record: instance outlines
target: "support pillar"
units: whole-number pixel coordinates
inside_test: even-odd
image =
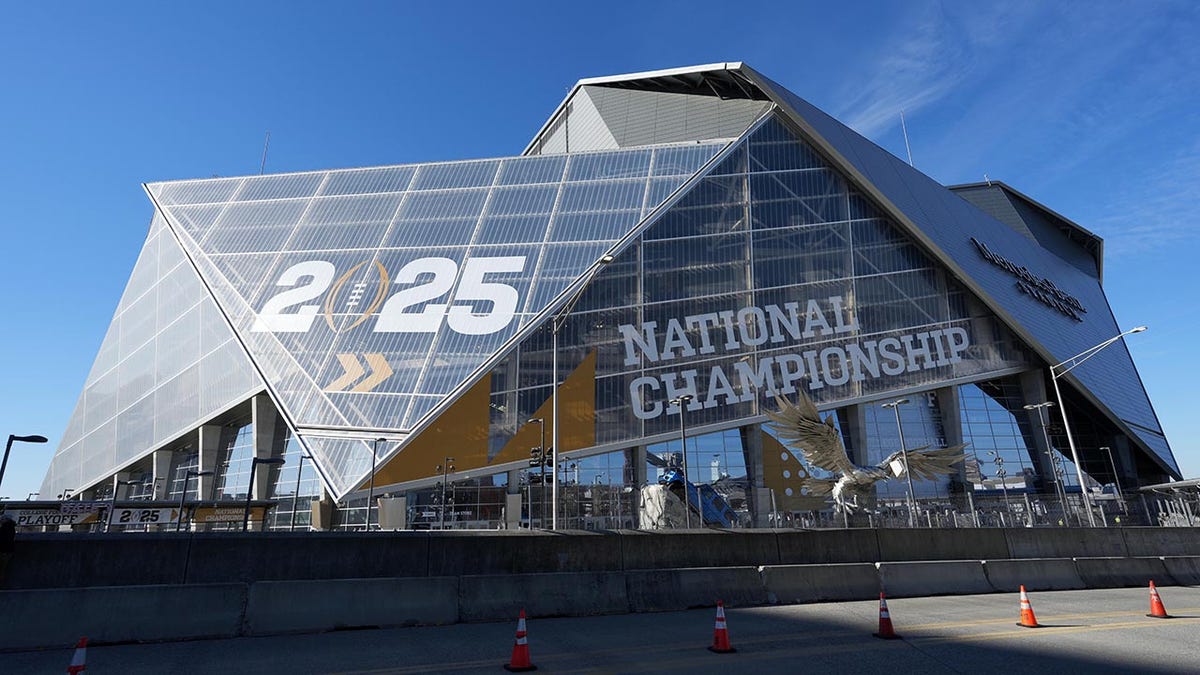
[[[1061,419],[1061,412],[1056,405],[1044,409],[1040,415],[1038,410],[1019,411],[1015,414],[1024,412],[1032,433],[1032,446],[1036,448],[1035,456],[1031,458],[1043,482],[1042,492],[1051,493],[1056,491],[1055,483],[1057,479],[1055,475],[1053,464],[1048,453],[1052,449],[1047,445],[1048,429],[1043,428],[1042,419],[1045,419],[1046,427],[1053,425],[1055,419]],[[1049,400],[1041,370],[1022,373],[1019,377],[1023,400],[1028,404],[1038,404]]]
[[[772,509],[772,501],[770,491],[765,485],[761,425],[756,424],[744,426],[739,428],[750,487],[748,498],[751,514],[751,522],[754,527],[771,527],[770,516]]]
[[[214,500],[218,498],[215,491],[218,476],[215,475],[222,432],[222,427],[218,425],[204,425],[199,427],[197,444],[198,450],[198,471],[212,471],[213,475],[197,477],[197,493],[202,500]]]
[[[152,470],[153,490],[152,499],[157,501],[167,499],[171,479],[170,470],[174,452],[169,450],[158,450],[152,454]]]
[[[251,399],[252,419],[253,457],[263,459],[274,457],[276,425],[278,414],[269,397],[264,394],[258,394]],[[266,465],[260,465],[255,472],[254,483],[250,488],[253,501],[271,498],[273,484],[279,473],[277,468]],[[252,520],[250,527],[257,531],[262,531],[266,519],[256,522]]]
[[[960,407],[956,387],[944,387],[936,389],[933,393],[941,419],[942,429],[947,448],[962,444],[964,440]],[[966,478],[966,459],[957,466],[957,472],[950,477],[950,493],[955,496],[956,508],[969,510],[970,506],[967,499],[963,495],[974,490],[974,485]],[[971,452],[964,450],[967,456],[971,456]]]
[[[524,502],[524,495],[520,481],[521,470],[509,470],[507,474],[507,484],[505,493],[504,528],[514,530],[519,529]]]

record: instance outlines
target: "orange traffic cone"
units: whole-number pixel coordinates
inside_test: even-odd
[[[521,609],[519,616],[514,645],[510,663],[504,665],[505,669],[511,672],[519,672],[532,671],[538,669],[531,662],[529,652],[526,629],[526,617],[524,609]]]
[[[1020,585],[1020,620],[1016,625],[1024,627],[1042,627],[1037,621],[1026,592],[1025,586]]]
[[[88,638],[82,637],[77,644],[71,661],[66,672],[69,674],[74,675],[86,670],[86,653]]]
[[[880,596],[879,619],[879,631],[873,634],[875,637],[883,639],[899,639],[902,637],[895,633],[886,602],[885,595],[881,591]]]
[[[726,618],[722,601],[718,600],[717,606],[713,640],[713,644],[708,649],[713,652],[718,653],[731,653],[737,651],[730,644],[726,622]]]
[[[1164,605],[1153,581],[1149,582],[1150,593],[1151,613],[1146,616],[1156,618],[1174,618],[1166,612]]]

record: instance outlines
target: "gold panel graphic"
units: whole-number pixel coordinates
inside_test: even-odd
[[[455,473],[472,472],[494,465],[529,459],[529,450],[540,443],[540,430],[537,424],[523,424],[498,454],[489,461],[488,455],[491,379],[489,375],[481,379],[426,429],[376,472],[376,485],[388,485],[432,477],[438,474],[436,467],[448,457],[454,457]],[[562,425],[560,440],[565,452],[595,445],[595,355],[593,351],[563,383],[559,391],[560,420]],[[531,417],[545,419],[546,444],[551,446],[553,435],[552,399],[547,399]],[[364,489],[368,481],[363,481],[356,489]]]
[[[806,480],[810,477],[808,469],[796,456],[764,429],[761,433],[764,474],[764,485],[775,492],[776,508],[781,511],[797,511],[818,510],[826,507],[829,502],[825,497],[814,497],[803,494]]]

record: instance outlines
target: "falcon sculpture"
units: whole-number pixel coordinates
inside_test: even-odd
[[[858,496],[865,496],[876,482],[892,478],[906,478],[906,472],[902,451],[896,451],[874,466],[858,466],[850,460],[831,415],[822,419],[813,401],[801,391],[797,403],[793,404],[782,397],[776,397],[778,412],[765,412],[778,438],[790,447],[801,452],[809,466],[840,474],[840,478],[808,478],[804,481],[808,494],[815,496],[832,495],[837,511],[850,512],[858,503]],[[941,475],[949,475],[956,472],[954,465],[964,461],[963,445],[931,450],[926,446],[907,450],[909,469],[913,478],[920,480],[932,480]]]

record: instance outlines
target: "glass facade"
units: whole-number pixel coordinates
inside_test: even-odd
[[[521,157],[149,184],[156,210],[150,231],[42,489],[43,495],[105,484],[119,470],[132,481],[131,497],[151,497],[156,474],[168,499],[194,494],[202,481],[219,500],[244,500],[255,455],[286,458],[268,470],[273,528],[309,527],[314,497],[339,501],[335,527],[363,527],[367,520],[366,483],[376,477],[376,494],[406,494],[411,525],[444,527],[545,526],[547,483],[557,480],[564,526],[587,529],[635,526],[642,486],[681,474],[703,499],[719,496],[723,525],[747,525],[770,509],[772,517],[825,507],[804,488],[804,480],[831,476],[784,446],[760,423],[777,398],[806,394],[826,411],[854,461],[874,466],[900,448],[899,424],[906,449],[968,443],[968,462],[960,474],[914,485],[918,497],[939,500],[1000,490],[1052,492],[1057,482],[1079,491],[1058,409],[1043,424],[1025,408],[1035,370],[1118,333],[1097,278],[1077,254],[1059,273],[1055,257],[764,78],[742,74],[712,81],[751,88],[725,98],[649,90],[589,85],[574,97]],[[1169,468],[1175,464],[1125,350],[1118,343],[1062,380],[1084,466],[1111,477],[1095,451],[1115,441],[1140,443]],[[255,429],[243,403],[265,389],[280,413],[269,430]],[[560,445],[556,480],[526,466],[530,447]],[[907,482],[889,479],[875,489],[879,501],[903,501]],[[220,426],[212,456],[201,456],[194,432]],[[433,467],[452,454],[459,473],[441,486]],[[202,465],[216,468],[211,481],[184,478]],[[910,399],[895,412],[879,405],[897,396]],[[522,492],[520,515],[505,511]],[[1085,385],[1106,409],[1078,393]],[[169,461],[151,450],[171,448]]]
[[[772,117],[724,156],[717,166],[596,275],[560,328],[557,355],[560,376],[565,377],[595,355],[595,443],[627,443],[674,434],[678,426],[678,408],[667,400],[692,394],[686,413],[688,426],[731,425],[760,414],[776,395],[792,395],[800,388],[821,404],[880,397],[885,392],[1031,367],[1033,358],[1004,326],[780,121]],[[491,447],[502,447],[549,397],[555,350],[549,325],[528,338],[492,371]],[[918,437],[938,437],[935,421],[912,429]]]
[[[43,482],[41,494],[54,494],[98,481],[157,446],[170,442],[230,405],[263,388],[263,384],[212,299],[160,215],[156,214],[145,242],[57,452]]]

